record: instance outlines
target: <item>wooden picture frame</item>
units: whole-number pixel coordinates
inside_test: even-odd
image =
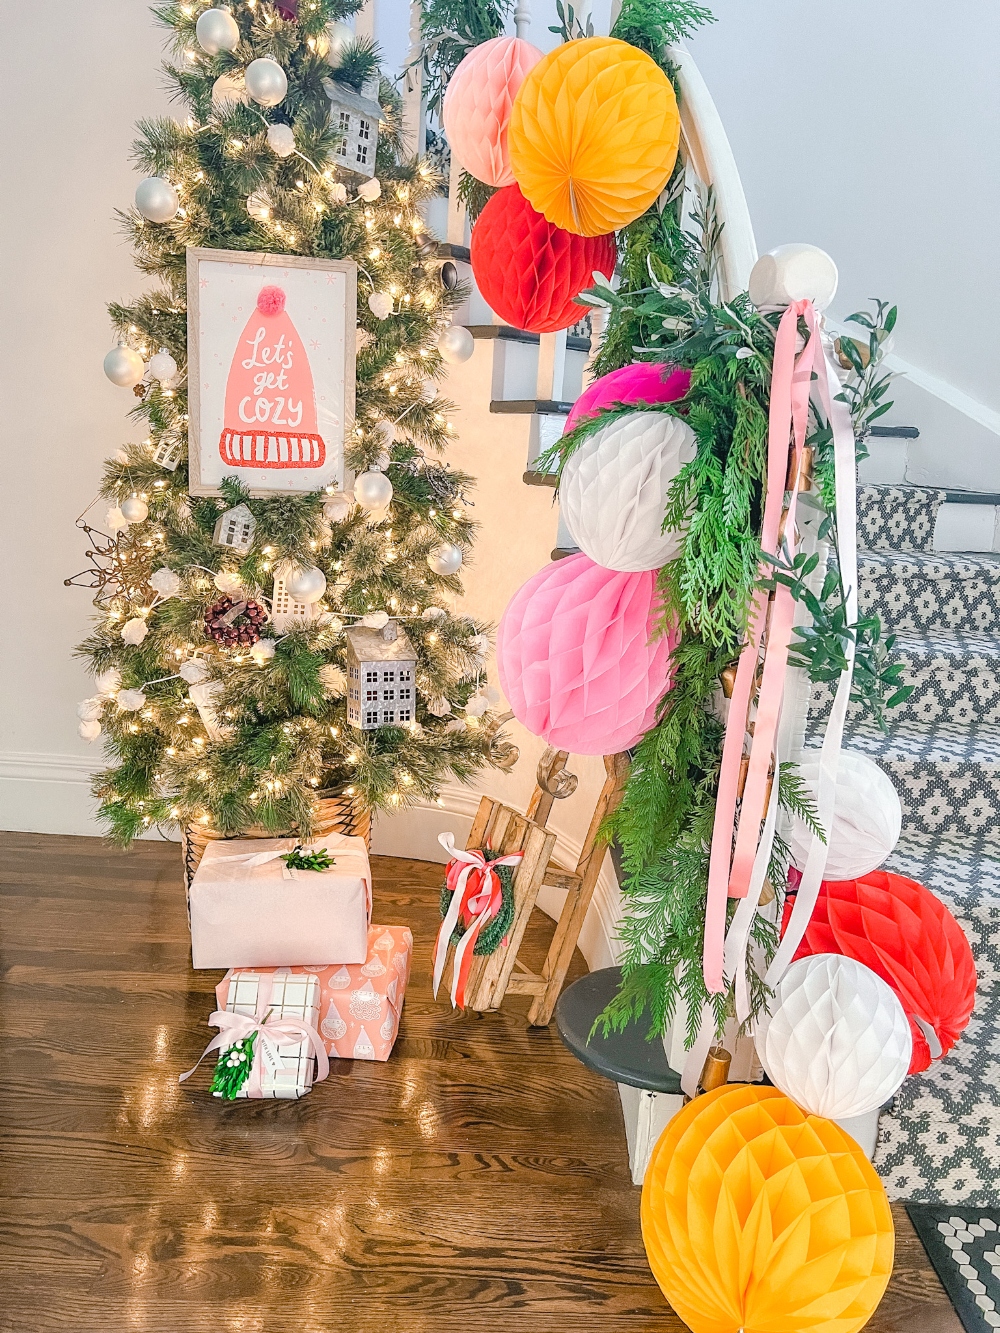
[[[189,491],[195,495],[219,495],[222,478],[235,475],[255,496],[314,492],[329,486],[344,487],[344,443],[354,418],[357,309],[357,266],[355,261],[190,247],[187,252],[188,328]]]

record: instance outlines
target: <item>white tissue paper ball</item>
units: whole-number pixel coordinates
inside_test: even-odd
[[[296,146],[294,132],[291,126],[284,123],[279,122],[269,125],[266,138],[268,145],[277,156],[284,158],[292,154]]]
[[[81,721],[78,725],[78,732],[82,739],[92,742],[98,738],[102,733],[102,726],[100,721],[95,719]]]
[[[828,834],[827,857],[823,878],[827,880],[848,880],[858,878],[880,867],[893,851],[901,833],[902,812],[899,797],[890,779],[872,759],[853,751],[843,750],[839,757],[834,818]],[[800,870],[804,868],[813,836],[803,823],[795,819],[788,839],[793,862]],[[799,775],[816,801],[820,763],[812,762],[799,765]]]
[[[256,664],[260,666],[271,660],[275,656],[276,646],[275,639],[263,638],[254,643],[250,650],[250,655]]]
[[[216,588],[225,595],[231,596],[242,591],[243,586],[241,577],[237,572],[226,570],[220,570],[214,577],[213,581]]]
[[[357,196],[366,202],[374,202],[380,198],[382,193],[380,181],[376,178],[373,178],[364,182],[357,187]]]
[[[161,348],[150,359],[148,368],[151,378],[155,379],[165,386],[171,384],[177,375],[178,368],[176,361],[166,348]]]
[[[99,694],[106,697],[114,696],[121,687],[121,674],[117,668],[112,667],[107,669],[96,676],[95,682]]]
[[[181,580],[178,574],[166,567],[161,567],[150,576],[149,583],[154,590],[164,598],[169,598],[177,595],[181,587]]]
[[[393,298],[387,293],[373,291],[368,297],[367,301],[369,308],[378,319],[385,320],[393,314]]]
[[[191,657],[181,664],[178,670],[180,677],[189,684],[198,684],[207,679],[210,674],[208,664],[201,657]]]
[[[905,1079],[913,1051],[909,1022],[896,993],[869,968],[842,955],[818,954],[794,962],[777,986],[770,1002],[770,1014],[759,1021],[755,1034],[756,1050],[773,1084],[807,1112],[832,1119],[843,1120],[865,1115],[890,1100]]]
[[[99,696],[94,696],[80,702],[77,707],[77,716],[82,721],[92,721],[101,717],[107,700]]]
[[[116,699],[117,706],[123,711],[132,712],[139,711],[146,704],[146,696],[140,688],[130,690],[120,690]]]

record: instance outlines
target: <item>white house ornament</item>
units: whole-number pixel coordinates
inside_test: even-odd
[[[224,511],[217,519],[213,534],[213,543],[241,553],[249,550],[253,543],[256,526],[256,521],[248,507],[243,503]]]
[[[760,256],[751,270],[748,287],[750,299],[759,308],[786,306],[797,300],[810,299],[818,311],[823,311],[832,303],[838,287],[838,269],[832,258],[819,247],[803,243],[792,243],[780,246]]]
[[[354,486],[354,498],[361,507],[369,511],[384,510],[391,502],[393,495],[392,483],[384,473],[377,471],[367,471],[356,478]]]
[[[416,716],[415,680],[416,653],[408,638],[395,621],[389,621],[380,629],[356,626],[346,629],[348,693],[347,721],[364,732],[385,725],[409,724]]]
[[[138,496],[132,496],[121,502],[119,507],[122,515],[128,524],[143,522],[148,516],[148,504]]]
[[[475,341],[472,335],[466,327],[459,325],[451,325],[440,334],[437,345],[440,354],[447,363],[457,365],[468,361],[473,355],[475,348]]]
[[[127,621],[121,629],[121,639],[130,646],[137,646],[142,643],[148,633],[148,627],[144,619],[140,617],[136,617]],[[122,692],[119,691],[119,699]]]
[[[656,570],[678,554],[681,537],[677,531],[662,532],[667,490],[684,465],[696,457],[696,435],[687,423],[664,412],[634,412],[607,425],[585,439],[566,462],[560,482],[559,495],[561,513],[578,547],[602,568],[625,572]]]
[[[269,124],[266,137],[268,145],[278,157],[284,158],[292,154],[296,148],[294,133],[290,125],[280,122]]]
[[[834,815],[827,839],[827,858],[822,878],[836,881],[860,878],[881,866],[894,849],[901,833],[902,813],[900,799],[890,779],[872,759],[854,751],[842,750],[838,765]],[[812,833],[796,818],[787,837],[795,867],[804,869],[812,842]],[[818,791],[820,763],[801,763],[798,772],[814,801]]]
[[[173,383],[178,373],[178,367],[176,361],[166,348],[161,347],[158,352],[151,357],[148,366],[150,376],[166,387]]]
[[[377,101],[344,85],[334,78],[324,80],[324,88],[330,100],[330,128],[341,137],[333,155],[338,165],[356,175],[368,178],[358,189],[359,197],[369,202],[375,201],[363,192],[366,185],[379,184],[372,181],[375,165],[381,109]]]
[[[259,104],[266,107],[274,106],[281,102],[287,94],[288,84],[285,72],[277,62],[268,57],[261,57],[254,60],[246,67],[244,78],[246,90],[250,97]]]
[[[135,193],[135,206],[145,219],[154,223],[164,223],[176,217],[179,207],[179,198],[173,186],[165,178],[153,176],[145,179],[139,183]]]
[[[289,568],[285,575],[285,586],[289,595],[299,601],[309,604],[318,602],[326,592],[327,580],[321,570],[314,566],[302,566],[296,565]]]
[[[794,962],[777,986],[769,1004],[770,1012],[758,1024],[754,1037],[758,1055],[772,1083],[810,1114],[841,1120],[862,1116],[880,1107],[894,1095],[906,1076],[913,1051],[909,1022],[896,993],[869,968],[842,955],[818,954]]]
[[[121,343],[107,353],[103,361],[104,372],[111,381],[120,387],[129,388],[134,387],[144,377],[145,365],[140,355],[132,349]]]
[[[206,53],[213,56],[222,51],[233,52],[238,45],[240,38],[239,28],[231,13],[225,8],[213,8],[205,11],[199,16],[196,26],[196,38],[199,44]]]
[[[443,576],[453,575],[461,568],[463,561],[463,553],[460,547],[453,543],[445,542],[433,549],[427,556],[427,564],[433,573]]]

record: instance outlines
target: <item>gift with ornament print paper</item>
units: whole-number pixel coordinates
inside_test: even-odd
[[[396,1039],[412,959],[413,937],[409,927],[373,925],[369,928],[367,957],[364,963],[297,966],[279,969],[285,975],[308,974],[317,978],[319,985],[319,1031],[330,1058],[383,1061],[388,1059]],[[231,973],[216,987],[220,1006],[224,1005]]]

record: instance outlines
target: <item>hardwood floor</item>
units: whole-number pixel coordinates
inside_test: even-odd
[[[464,1017],[430,998],[429,969],[441,868],[418,862],[375,858],[376,921],[411,925],[417,948],[398,1043],[388,1064],[332,1061],[330,1078],[299,1102],[221,1105],[207,1094],[209,1061],[186,1085],[176,1083],[207,1043],[217,973],[191,972],[178,847],[144,842],[126,856],[93,839],[7,833],[0,835],[0,1325],[4,1333],[320,1333],[343,1327],[351,1333],[591,1333],[678,1333],[684,1327],[668,1309],[647,1268],[639,1228],[639,1191],[631,1185],[616,1088],[574,1062],[552,1029],[527,1030],[524,999],[495,1015]],[[894,1280],[870,1328],[873,1333],[961,1333],[959,1324],[901,1209],[897,1209],[898,1245]],[[536,912],[525,960],[538,967],[553,924]],[[585,968],[577,954],[571,977]]]

